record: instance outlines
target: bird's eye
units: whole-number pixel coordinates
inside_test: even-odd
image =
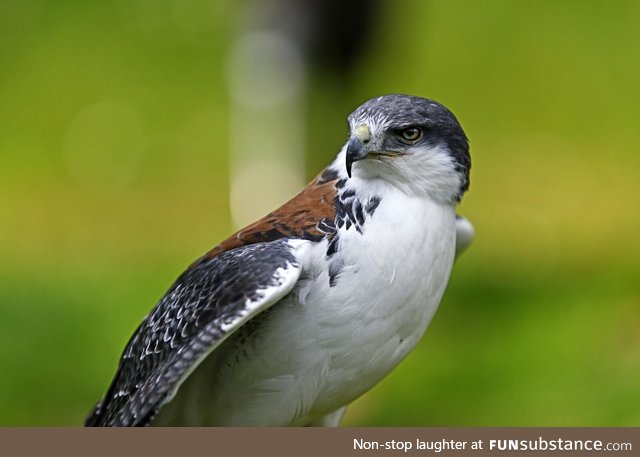
[[[401,131],[401,137],[404,142],[410,143],[414,143],[419,140],[422,136],[422,132],[420,128],[411,127],[413,128],[408,128]]]

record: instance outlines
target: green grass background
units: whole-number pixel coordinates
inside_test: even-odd
[[[602,426],[640,425],[640,215],[639,210],[640,173],[640,2],[630,1],[401,1],[387,2],[372,45],[347,82],[319,73],[312,76],[309,106],[308,173],[310,177],[334,156],[345,137],[345,115],[366,98],[384,93],[405,92],[434,98],[448,105],[458,116],[472,142],[472,187],[460,209],[478,229],[474,246],[458,260],[442,306],[420,345],[386,380],[349,408],[346,425],[491,425]],[[0,425],[78,425],[112,378],[120,351],[137,324],[185,266],[232,231],[228,205],[228,97],[224,64],[238,22],[239,2],[190,0],[27,1],[0,2]]]

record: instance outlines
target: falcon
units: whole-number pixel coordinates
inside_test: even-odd
[[[469,185],[470,159],[468,141],[456,117],[444,106],[430,99],[404,95],[386,95],[366,101],[348,117],[350,137],[333,162],[289,202],[226,239],[188,267],[138,327],[125,348],[111,386],[86,420],[86,426],[184,425],[189,426],[338,426],[347,405],[376,385],[407,356],[423,335],[443,296],[456,254],[469,244],[474,232],[468,220],[456,216],[456,207]]]

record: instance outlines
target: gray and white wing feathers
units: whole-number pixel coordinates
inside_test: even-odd
[[[456,245],[455,254],[456,258],[470,246],[473,241],[475,235],[475,231],[473,226],[470,221],[466,218],[460,215],[456,215]]]
[[[125,348],[118,370],[106,395],[86,420],[86,426],[139,426],[148,424],[162,405],[171,399],[180,385],[202,360],[240,327],[291,292],[301,273],[301,264],[297,248],[305,241],[282,239],[276,241],[253,244],[226,251],[212,258],[202,258],[182,274],[138,328]]]

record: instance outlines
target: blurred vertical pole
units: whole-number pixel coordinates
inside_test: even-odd
[[[249,0],[245,5],[241,28],[231,47],[228,64],[228,76],[230,96],[230,156],[231,175],[230,204],[233,221],[236,226],[242,226],[264,215],[294,195],[305,184],[306,114],[309,91],[309,71],[319,70],[323,74],[325,69],[338,74],[338,81],[345,79],[352,64],[364,49],[367,37],[373,28],[372,20],[380,3],[374,0]]]
[[[285,201],[304,185],[304,104],[306,89],[306,70],[301,49],[294,38],[280,27],[270,21],[263,23],[254,19],[258,11],[264,8],[268,11],[277,8],[276,1],[253,1],[246,5],[247,24],[240,33],[231,49],[229,65],[230,110],[231,186],[230,193],[232,218],[235,226],[242,226],[265,214]]]

